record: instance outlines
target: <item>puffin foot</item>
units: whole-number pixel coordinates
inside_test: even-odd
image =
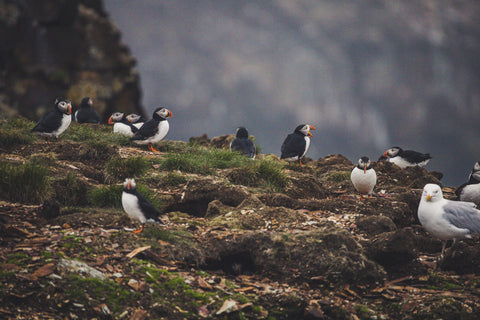
[[[133,233],[138,234],[136,233],[141,233],[144,229],[144,224],[142,224],[140,229],[132,231]]]
[[[158,150],[154,148],[150,143],[148,146],[148,150],[154,152],[160,152]]]

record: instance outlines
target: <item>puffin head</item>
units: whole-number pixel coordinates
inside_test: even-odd
[[[424,187],[421,200],[428,202],[436,202],[443,199],[443,193],[439,185],[435,184],[426,184]]]
[[[248,138],[248,132],[246,128],[244,127],[238,127],[236,130],[236,137],[239,138]]]
[[[366,170],[370,168],[370,165],[371,163],[368,157],[364,156],[358,160],[358,165],[357,167],[362,170],[364,170],[364,173],[366,173]]]
[[[80,108],[87,108],[92,107],[93,103],[93,101],[90,97],[86,97],[82,99],[80,106]]]
[[[477,181],[480,181],[480,161],[479,161],[475,163],[470,176],[470,179],[472,179],[472,178]]]
[[[315,130],[315,127],[312,125],[306,124],[302,124],[298,126],[297,126],[294,132],[298,132],[304,135],[304,136],[313,137],[313,136],[310,131],[313,130]]]
[[[137,123],[141,118],[141,116],[137,114],[133,113],[126,116],[126,118],[127,120],[132,123]]]
[[[394,157],[403,150],[399,147],[395,146],[387,150],[383,153],[382,157],[386,158],[390,158]]]
[[[159,120],[164,120],[173,116],[172,112],[166,108],[160,107],[153,112],[153,118]]]
[[[132,178],[126,178],[123,185],[124,186],[124,190],[128,191],[135,190],[136,186],[135,180]]]
[[[108,120],[108,124],[113,124],[122,120],[125,116],[125,114],[121,112],[115,112],[110,116]]]
[[[63,98],[57,98],[55,101],[55,105],[58,110],[63,113],[69,115],[72,113],[72,106],[70,101]]]

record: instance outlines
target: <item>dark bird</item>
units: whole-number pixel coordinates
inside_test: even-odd
[[[130,114],[126,117],[129,122],[139,129],[146,121],[146,120],[143,116],[133,113],[131,114]]]
[[[148,220],[152,220],[159,223],[163,224],[159,218],[158,218],[161,213],[157,211],[147,199],[136,190],[136,184],[134,179],[127,178],[124,183],[124,187],[122,195],[122,205],[124,210],[131,219],[136,219],[140,221],[142,225],[140,229],[132,231],[135,233],[139,233],[143,231],[144,225]]]
[[[473,202],[478,206],[480,203],[480,162],[476,162],[470,174],[468,182],[465,183],[458,187],[456,191],[457,199],[463,201],[469,202]]]
[[[153,117],[142,126],[131,139],[135,143],[142,145],[148,145],[148,150],[155,152],[159,152],[151,144],[158,142],[164,138],[168,132],[169,128],[169,122],[165,119],[172,117],[173,115],[171,111],[165,108],[157,108],[153,113]]]
[[[230,149],[233,151],[237,151],[253,159],[255,158],[255,155],[256,151],[254,143],[249,139],[248,135],[248,131],[243,127],[238,127],[236,130],[236,138],[232,141],[230,145]]]
[[[125,114],[121,112],[116,112],[110,116],[108,120],[108,124],[113,124],[113,132],[116,133],[127,135],[131,137],[139,130],[129,122],[126,118]]]
[[[48,143],[48,138],[53,138],[57,139],[59,135],[63,133],[69,126],[71,122],[71,117],[72,109],[71,102],[65,99],[61,98],[56,98],[54,105],[54,110],[49,111],[35,126],[31,131],[36,134],[40,136],[45,137]]]
[[[95,109],[93,107],[93,102],[91,98],[90,97],[86,97],[82,99],[79,110],[77,110],[74,114],[74,120],[78,123],[94,123],[99,124],[101,119],[99,115]]]
[[[294,132],[288,135],[282,145],[281,150],[281,159],[284,159],[288,161],[299,161],[300,165],[302,165],[301,158],[305,155],[308,150],[310,143],[310,137],[314,136],[309,132],[316,129],[311,125],[305,124],[301,124],[295,128]]]
[[[386,159],[388,161],[395,164],[401,168],[411,167],[414,166],[418,166],[422,167],[426,165],[432,158],[429,154],[423,154],[416,151],[410,150],[404,150],[399,147],[392,147],[384,152],[382,156],[379,159],[379,161]]]
[[[376,173],[374,169],[370,167],[371,162],[368,157],[364,156],[359,159],[357,166],[354,167],[351,173],[351,181],[355,188],[360,194],[360,200],[363,200],[363,195],[370,197],[376,184],[377,178]]]

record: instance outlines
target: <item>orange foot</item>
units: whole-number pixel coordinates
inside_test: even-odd
[[[137,233],[135,234],[140,233],[143,231],[144,227],[144,225],[142,224],[140,229],[132,231],[134,232],[132,233]]]
[[[154,148],[150,143],[148,146],[148,150],[154,152],[160,152],[158,150]]]
[[[361,201],[366,199],[362,196],[364,195],[360,195],[360,199],[359,200]]]

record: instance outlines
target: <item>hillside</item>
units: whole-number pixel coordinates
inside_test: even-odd
[[[112,127],[74,124],[55,142],[47,143],[29,133],[34,124],[23,117],[0,121],[0,319],[199,319],[476,319],[480,308],[479,293],[478,240],[459,242],[439,261],[441,243],[424,232],[417,220],[416,213],[421,190],[426,182],[440,183],[441,174],[420,168],[402,169],[384,162],[374,164],[378,179],[375,196],[360,202],[348,178],[354,164],[341,154],[308,161],[304,167],[280,161],[276,155],[260,155],[253,161],[224,149],[233,136],[191,138],[190,142],[164,141],[157,146],[161,153],[155,154],[130,143],[129,138],[111,134]],[[143,233],[135,234],[128,230],[139,227],[122,211],[120,199],[124,177],[135,177],[138,189],[162,212],[164,225],[148,223]],[[453,197],[454,188],[443,187],[446,197]]]

